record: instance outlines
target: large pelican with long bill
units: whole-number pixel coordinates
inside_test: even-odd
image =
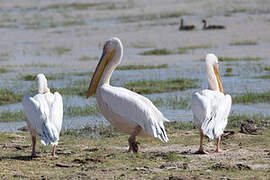
[[[103,49],[103,52],[92,78],[88,91],[87,98],[95,94],[96,94],[97,103],[100,111],[104,116],[113,126],[122,131],[130,135],[128,140],[129,144],[129,151],[138,152],[138,142],[136,142],[136,136],[146,137],[150,137],[152,136],[157,138],[166,143],[168,139],[163,122],[168,121],[159,110],[155,107],[151,101],[143,96],[124,88],[120,87],[114,87],[109,84],[111,76],[113,72],[117,66],[121,61],[123,53],[123,47],[121,42],[119,38],[114,37],[106,42]]]
[[[207,154],[208,152],[204,150],[203,145],[203,136],[205,135],[212,139],[216,139],[217,143],[216,152],[220,152],[219,146],[220,140],[220,136],[222,135],[225,128],[227,124],[227,120],[230,112],[232,101],[230,94],[225,94],[222,85],[219,74],[218,65],[218,58],[213,54],[207,54],[206,59],[206,68],[208,84],[208,89],[193,93],[192,95],[191,106],[194,118],[193,119],[199,131],[200,135],[200,147],[197,153]]]

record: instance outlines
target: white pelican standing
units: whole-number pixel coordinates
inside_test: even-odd
[[[193,120],[199,130],[200,136],[200,147],[198,153],[207,154],[203,147],[203,136],[205,135],[212,139],[216,139],[217,146],[216,148],[216,152],[220,152],[219,146],[220,140],[220,136],[222,135],[225,128],[227,124],[227,119],[229,115],[231,107],[232,100],[230,95],[224,93],[218,70],[218,58],[213,54],[207,54],[206,59],[206,69],[208,84],[208,89],[203,90],[199,92],[192,93],[191,108],[194,116]]]
[[[63,106],[62,99],[61,95],[56,91],[53,95],[47,85],[47,80],[44,74],[37,74],[36,81],[38,89],[38,93],[32,95],[26,94],[23,99],[23,107],[27,122],[28,128],[30,131],[32,138],[32,157],[36,156],[35,146],[36,144],[36,135],[39,134],[40,138],[42,144],[47,145],[51,144],[53,147],[52,156],[55,156],[56,148],[57,143],[58,145],[59,136],[61,129],[62,125],[63,113]]]
[[[117,65],[121,62],[123,51],[122,43],[118,38],[114,37],[106,42],[104,46],[102,55],[94,73],[92,77],[91,82],[89,86],[87,98],[91,96],[96,93],[96,97],[98,106],[101,112],[104,116],[113,126],[122,131],[130,135],[131,135],[128,140],[129,144],[129,151],[138,152],[138,142],[136,142],[136,136],[147,137],[153,136],[159,139],[164,142],[167,142],[168,140],[163,122],[168,121],[163,115],[153,104],[150,100],[142,96],[127,89],[120,87],[114,87],[109,84],[111,76]]]

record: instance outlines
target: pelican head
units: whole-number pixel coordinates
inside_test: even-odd
[[[122,43],[119,38],[115,37],[114,38],[107,40],[103,48],[103,52],[100,59],[95,71],[92,77],[88,90],[87,98],[95,94],[98,86],[104,84],[109,83],[110,78],[114,70],[121,61],[123,52],[123,48]]]
[[[38,88],[38,93],[42,94],[46,93],[50,91],[47,84],[47,80],[44,74],[38,74],[36,77],[36,84]]]
[[[210,89],[214,90],[218,90],[223,93],[224,93],[222,85],[220,78],[218,67],[218,58],[214,55],[216,54],[207,54],[206,57],[207,74],[208,84]]]

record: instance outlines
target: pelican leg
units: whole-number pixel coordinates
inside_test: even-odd
[[[221,151],[219,147],[220,143],[220,139],[222,138],[218,137],[216,140],[217,145],[216,150],[215,152],[219,153],[219,152],[223,151],[222,150]]]
[[[200,145],[199,150],[195,153],[198,154],[208,154],[208,152],[204,150],[203,145],[203,138],[204,136],[202,131],[199,127],[200,139]]]
[[[53,145],[52,156],[55,157],[56,157],[56,145]]]
[[[36,154],[35,148],[36,144],[36,135],[34,134],[32,134],[32,152],[31,157],[34,158],[32,157],[37,157]]]
[[[139,149],[138,144],[141,144],[138,142],[136,142],[136,136],[138,135],[142,128],[140,127],[142,126],[137,125],[139,126],[136,126],[134,131],[131,136],[130,136],[128,140],[129,144],[129,148],[128,152],[132,152],[131,151],[135,153],[137,153]]]

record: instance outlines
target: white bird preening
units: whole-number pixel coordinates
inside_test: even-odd
[[[109,84],[111,76],[113,72],[117,66],[121,62],[123,51],[122,42],[117,38],[112,38],[106,42],[104,46],[102,55],[94,73],[91,80],[88,91],[87,98],[91,96],[96,93],[96,97],[98,106],[101,112],[104,116],[113,126],[122,131],[130,135],[131,135],[128,140],[129,144],[129,151],[138,152],[138,142],[136,142],[136,136],[146,137],[150,137],[152,136],[157,138],[166,143],[168,139],[163,122],[168,121],[159,110],[155,107],[151,101],[143,96],[124,88],[120,87],[114,87]]]
[[[58,144],[60,132],[61,131],[63,115],[63,106],[62,99],[61,95],[56,91],[53,95],[47,85],[47,80],[44,74],[38,74],[36,78],[36,82],[38,89],[38,93],[34,93],[33,95],[26,94],[23,99],[23,107],[24,113],[26,117],[27,125],[32,137],[32,157],[36,157],[35,144],[36,146],[36,135],[40,136],[41,143],[45,145],[52,145],[53,147],[52,156],[55,156],[56,149],[56,145]]]
[[[199,131],[200,135],[200,147],[198,153],[207,154],[203,147],[203,136],[205,135],[212,139],[216,139],[217,143],[216,152],[220,152],[219,146],[220,140],[220,136],[222,135],[225,128],[227,124],[227,120],[230,112],[232,101],[230,94],[225,94],[223,90],[222,84],[220,79],[218,67],[218,58],[213,54],[207,54],[206,59],[206,69],[208,84],[208,89],[203,90],[199,92],[192,93],[191,107],[193,114],[193,120],[197,127]]]

